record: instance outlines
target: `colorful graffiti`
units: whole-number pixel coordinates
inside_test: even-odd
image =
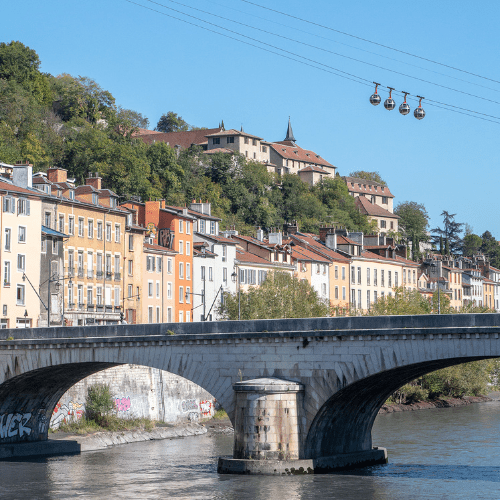
[[[200,401],[200,410],[202,418],[207,418],[211,417],[212,402],[208,400],[204,401]]]
[[[183,400],[181,404],[182,410],[184,412],[190,412],[194,410],[199,410],[198,405],[196,400],[195,399],[191,399],[189,400]]]
[[[69,401],[68,403],[63,405],[59,401],[55,406],[50,423],[50,428],[56,428],[63,422],[81,419],[84,413],[84,403]]]
[[[129,410],[130,410],[131,406],[130,396],[126,398],[125,397],[121,398],[115,398],[114,403],[115,401],[115,407],[116,411],[121,412],[125,412]]]
[[[21,439],[25,435],[29,436],[32,431],[31,427],[27,426],[28,422],[31,418],[32,413],[26,413],[22,414],[18,413],[13,413],[9,414],[4,414],[0,416],[0,439],[10,438],[18,435]]]

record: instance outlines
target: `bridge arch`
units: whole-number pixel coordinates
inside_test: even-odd
[[[358,380],[341,389],[334,394],[321,406],[309,428],[304,447],[304,454],[305,458],[325,457],[354,452],[372,450],[372,427],[380,409],[389,396],[399,388],[411,381],[430,372],[467,362],[493,358],[498,356],[476,356],[466,358],[460,357],[427,361],[389,369]]]

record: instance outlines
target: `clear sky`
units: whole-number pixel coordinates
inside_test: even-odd
[[[464,73],[263,9],[242,0],[178,0],[205,13],[168,1],[89,0],[81,2],[27,0],[23,2],[4,2],[1,8],[2,41],[18,40],[36,50],[42,62],[41,70],[55,75],[65,73],[90,77],[115,96],[118,105],[138,111],[149,118],[152,129],[161,115],[172,109],[192,125],[216,127],[223,118],[226,128],[240,128],[271,141],[284,139],[289,115],[298,145],[315,151],[337,167],[342,176],[354,170],[379,171],[398,201],[414,201],[424,204],[431,217],[431,227],[442,224],[441,211],[456,213],[456,221],[469,223],[478,235],[489,229],[500,241],[498,183],[500,118],[485,121],[435,107],[423,100],[426,117],[422,121],[368,103],[373,88],[331,74],[332,68],[437,101],[500,117],[500,92],[499,35],[500,1],[488,0],[476,4],[463,0],[424,0],[417,2],[381,3],[372,1],[294,0],[251,0],[263,6],[491,79]],[[240,40],[278,52],[261,41],[288,51],[287,58],[244,44]],[[175,16],[234,38],[230,39],[167,16]],[[411,76],[485,98],[480,99],[418,80]],[[263,32],[230,22],[221,17],[260,28]],[[332,52],[371,63],[379,68],[343,57]],[[317,62],[305,61],[309,66],[296,61],[301,56]],[[402,101],[401,93],[393,94],[398,106]],[[189,13],[200,21],[168,9]],[[203,20],[233,31],[227,32]],[[294,40],[323,49],[302,45]],[[388,94],[382,89],[383,100]]]

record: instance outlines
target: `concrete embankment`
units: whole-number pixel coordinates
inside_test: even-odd
[[[43,441],[0,445],[0,460],[26,457],[55,455],[78,454],[82,452],[104,449],[111,446],[151,440],[171,439],[204,434],[208,432],[205,426],[195,423],[191,423],[172,427],[155,427],[151,431],[141,430],[110,432],[100,432],[93,434],[81,435],[57,433],[51,436],[51,440]]]
[[[384,414],[398,412],[413,411],[438,408],[449,408],[469,405],[475,403],[479,403],[491,401],[494,399],[486,396],[469,396],[471,397],[457,398],[439,399],[431,401],[424,401],[411,404],[399,404],[383,405],[379,411],[379,414]]]

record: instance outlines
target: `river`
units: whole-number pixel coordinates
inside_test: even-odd
[[[118,498],[147,499],[281,500],[330,499],[348,500],[437,499],[500,499],[500,401],[461,407],[379,415],[373,430],[373,444],[388,447],[390,464],[340,474],[292,477],[238,476],[219,476],[216,471],[218,455],[231,455],[232,435],[207,435],[178,439],[130,444],[75,456],[45,458],[0,463],[0,498],[16,499],[114,499]]]

